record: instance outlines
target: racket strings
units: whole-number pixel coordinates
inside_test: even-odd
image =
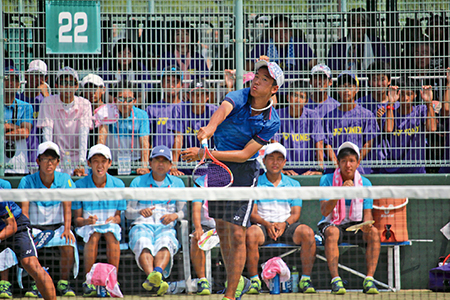
[[[224,167],[214,163],[215,162],[209,162],[211,163],[206,163],[198,167],[194,172],[194,181],[202,177],[203,177],[204,185],[206,187],[225,187],[231,182],[232,178],[230,173]]]

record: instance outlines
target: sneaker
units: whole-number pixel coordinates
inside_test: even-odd
[[[159,287],[156,293],[157,293],[158,296],[163,296],[167,291],[169,287],[168,283],[166,282],[161,280],[159,286]]]
[[[251,285],[247,293],[248,294],[259,294],[261,291],[261,280],[258,278],[254,278],[256,279],[251,279]]]
[[[148,291],[150,291],[154,288],[152,287],[159,288],[162,281],[162,274],[156,271],[154,271],[150,273],[145,281],[142,285],[142,287]]]
[[[210,284],[207,279],[203,278],[205,279],[200,279],[197,283],[197,295],[210,295],[211,293],[210,288]]]
[[[248,292],[251,286],[251,282],[248,278],[241,276],[236,290],[235,296],[235,300],[240,300],[242,296],[243,295]]]
[[[36,284],[34,280],[31,285],[31,290],[26,292],[25,295],[25,297],[32,298],[42,298],[42,296],[38,290]]]
[[[376,286],[373,279],[369,278],[366,278],[363,283],[363,292],[367,294],[379,294],[378,288]]]
[[[299,283],[299,290],[303,293],[316,293],[316,291],[310,279],[302,279]]]
[[[97,297],[97,293],[96,286],[92,284],[87,284],[85,281],[82,286],[83,292],[83,297]]]
[[[331,289],[331,293],[333,294],[342,295],[346,293],[346,288],[345,290],[343,282],[341,278],[338,278],[331,282],[332,287]]]
[[[57,285],[57,289],[63,297],[74,297],[76,296],[74,291],[72,290],[68,281],[64,280],[59,280]]]
[[[13,298],[11,290],[11,283],[8,281],[2,281],[4,280],[0,281],[0,298],[12,299]]]

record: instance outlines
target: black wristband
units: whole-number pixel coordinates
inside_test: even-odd
[[[289,228],[290,224],[289,225],[288,221],[285,221],[286,227],[286,229]]]

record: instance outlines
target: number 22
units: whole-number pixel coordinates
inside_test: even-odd
[[[88,43],[88,36],[79,36],[79,33],[83,33],[87,30],[88,22],[87,14],[84,12],[77,12],[74,16],[74,24],[77,25],[79,20],[83,20],[83,24],[79,25],[74,28],[74,43]],[[72,43],[72,35],[64,35],[64,33],[69,33],[72,29],[72,16],[70,12],[61,12],[59,15],[59,24],[63,24],[63,20],[68,20],[68,23],[66,25],[62,25],[59,29],[59,43]]]

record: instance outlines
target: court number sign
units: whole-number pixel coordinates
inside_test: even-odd
[[[52,0],[46,0],[46,52],[49,54],[101,54],[100,5],[100,1],[74,1]]]

